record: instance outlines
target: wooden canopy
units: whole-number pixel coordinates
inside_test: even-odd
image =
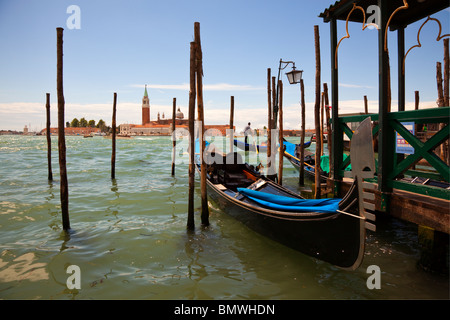
[[[450,2],[445,0],[407,0],[408,8],[407,10],[399,10],[393,17],[389,27],[390,31],[393,31],[406,26],[444,9],[450,6]],[[336,2],[322,12],[319,16],[324,19],[324,22],[328,22],[333,18],[340,20],[346,21],[348,14],[351,10],[354,3],[363,8],[366,12],[366,18],[371,13],[367,13],[367,8],[372,5],[378,5],[378,0],[362,0],[358,1],[352,0],[342,0]],[[398,8],[405,5],[404,0],[391,0],[386,2],[387,12],[389,16]],[[361,11],[357,10],[349,17],[349,21],[358,22],[362,23],[363,15]]]

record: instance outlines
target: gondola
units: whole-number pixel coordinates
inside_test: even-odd
[[[278,242],[312,257],[332,264],[341,268],[354,270],[361,264],[364,254],[365,232],[364,216],[361,205],[362,189],[358,189],[358,184],[363,185],[357,178],[349,191],[342,199],[304,199],[299,195],[265,177],[255,167],[243,162],[240,154],[235,152],[223,154],[211,144],[207,148],[205,154],[207,177],[208,197],[217,202],[226,213],[237,219],[253,230]],[[199,158],[197,154],[196,167],[200,171]]]
[[[263,152],[267,152],[267,145],[259,145],[246,143],[236,139],[234,139],[234,145],[240,149],[245,151],[249,151],[256,152],[254,151]],[[285,140],[284,139],[284,144],[287,149],[287,145],[291,145],[295,147],[296,146],[298,146],[298,144],[293,144]],[[310,146],[311,142],[312,141],[309,141],[304,144],[306,148]]]
[[[245,151],[249,151],[256,152],[256,151],[261,152],[267,152],[267,146],[265,145],[259,145],[246,143],[237,139],[234,139],[233,144],[238,148]]]
[[[313,179],[315,178],[315,154],[307,150],[304,150],[304,171],[306,175]],[[290,148],[286,148],[284,155],[293,166],[298,172],[300,169],[300,158],[295,156],[296,155],[298,156],[299,152],[295,147],[290,146]],[[321,156],[321,164],[319,167],[320,173],[320,180],[322,183],[326,182],[328,175],[328,170],[324,170],[323,168],[328,169],[328,156]],[[347,154],[343,154],[343,161],[349,156]],[[351,171],[351,165],[350,165],[345,170]],[[290,144],[294,146],[294,144]]]

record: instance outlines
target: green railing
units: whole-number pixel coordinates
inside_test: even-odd
[[[410,111],[392,112],[387,114],[389,126],[389,131],[391,132],[389,146],[384,146],[378,145],[378,154],[383,153],[392,162],[384,170],[389,172],[382,172],[383,168],[378,167],[378,173],[384,174],[387,178],[387,188],[390,189],[394,188],[439,198],[450,200],[450,190],[445,188],[408,182],[404,177],[416,177],[441,181],[450,182],[450,169],[447,163],[442,160],[432,151],[450,137],[450,128],[449,124],[450,116],[450,107],[436,108]],[[364,114],[366,115],[348,116],[339,117],[339,130],[343,132],[351,140],[353,133],[348,124],[354,122],[360,122],[369,116],[374,123],[373,132],[374,137],[378,135],[379,128],[376,123],[378,120],[378,114]],[[415,125],[422,124],[439,123],[444,125],[424,142],[416,135],[413,135],[402,123],[409,123],[413,122]],[[391,139],[396,139],[395,131],[414,149],[414,154],[396,154],[396,144]],[[339,166],[334,168],[335,178],[340,179],[345,176],[344,170],[352,160],[349,156],[345,161],[338,159],[333,160]],[[343,141],[344,135],[342,135],[342,141],[337,141],[336,145],[335,154],[343,154]],[[430,166],[424,168],[416,164],[422,159],[426,159]],[[375,177],[374,182],[379,181]],[[385,192],[391,190],[379,190]]]

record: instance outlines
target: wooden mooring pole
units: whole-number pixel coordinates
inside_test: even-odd
[[[280,79],[278,83],[279,91],[279,143],[279,159],[278,178],[278,182],[281,186],[282,184],[283,168],[284,152],[283,133],[283,85],[281,80]]]
[[[331,178],[331,174],[332,162],[331,164],[332,158],[331,154],[332,146],[332,131],[330,119],[330,109],[329,105],[328,88],[327,83],[323,83],[323,87],[325,102],[326,125],[327,129],[327,145],[329,157],[329,169],[330,167],[329,175]]]
[[[51,142],[50,121],[50,93],[46,93],[46,128],[47,144],[47,148],[48,168],[48,180],[51,181],[53,180],[52,168],[51,159]]]
[[[267,70],[267,83],[268,105],[268,120],[267,141],[267,162],[266,164],[267,168],[266,173],[267,177],[270,177],[269,169],[270,170],[272,165],[271,160],[271,147],[272,141],[271,141],[272,119],[272,105],[271,100],[272,102],[271,91],[271,70],[269,67]]]
[[[201,216],[202,226],[209,226],[209,212],[207,196],[206,171],[206,163],[204,157],[204,151],[206,146],[204,134],[205,133],[204,118],[203,89],[202,80],[203,76],[202,55],[201,43],[200,34],[200,23],[195,21],[194,26],[194,37],[196,44],[195,52],[196,54],[196,72],[197,94],[197,103],[198,119],[200,122],[199,134],[200,150],[201,171],[200,175],[201,187],[201,205],[202,209]]]
[[[301,100],[301,139],[300,144],[301,142],[300,149],[300,161],[299,180],[299,184],[300,186],[304,186],[304,154],[305,132],[305,101],[304,88],[304,84],[303,79],[300,80]]]
[[[364,106],[365,114],[368,114],[368,100],[366,95],[364,95]]]
[[[195,42],[190,42],[190,80],[189,103],[189,181],[188,204],[188,210],[187,229],[191,230],[195,229],[194,212],[194,196],[195,180],[194,182],[195,175],[194,166],[195,146],[194,127],[196,90],[195,85]]]
[[[67,231],[70,229],[69,213],[68,206],[69,208],[69,199],[68,184],[66,166],[66,155],[65,132],[64,112],[65,104],[63,90],[63,28],[60,27],[56,29],[57,31],[57,87],[58,109],[58,144],[59,156],[60,178],[60,195],[62,215],[62,219],[63,229]]]
[[[111,179],[115,179],[115,171],[116,151],[116,109],[117,97],[117,93],[114,93],[113,104],[112,123],[112,147],[111,166]]]
[[[233,152],[234,147],[234,96],[231,96],[230,101],[230,125],[229,130],[230,128],[229,147],[229,152]]]
[[[318,25],[314,25],[315,47],[316,72],[315,77],[315,125],[316,139],[315,162],[315,199],[321,198],[320,177],[320,163],[321,145],[319,140],[321,135],[320,120],[320,112],[321,84],[320,73],[321,69],[320,58],[320,48],[319,33],[319,29]]]
[[[176,99],[174,96],[173,100],[173,104],[172,123],[172,162],[171,175],[174,176],[175,174],[175,166],[176,148],[176,134],[175,136],[176,123],[175,118],[176,120]]]

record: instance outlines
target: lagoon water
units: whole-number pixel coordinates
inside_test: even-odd
[[[52,137],[53,182],[47,181],[47,145],[45,136],[0,136],[0,299],[175,299],[443,299],[449,299],[449,277],[432,274],[417,267],[420,254],[417,242],[417,226],[395,219],[384,219],[377,222],[377,232],[368,232],[365,257],[362,266],[355,271],[345,271],[292,250],[255,233],[220,210],[216,203],[209,202],[211,226],[203,229],[200,224],[200,193],[198,182],[196,193],[196,228],[194,232],[186,231],[188,184],[188,173],[184,141],[177,149],[178,158],[175,177],[171,177],[171,137],[139,137],[117,140],[116,180],[110,180],[111,140],[100,137],[85,139],[81,136],[66,136],[69,191],[69,209],[71,230],[67,233],[62,230],[59,190],[59,175],[57,137]],[[283,182],[292,189],[297,191],[297,171],[285,160]],[[71,264],[80,267],[80,289],[69,289],[66,282],[71,275],[65,271]],[[373,264],[380,268],[381,289],[368,289],[367,282],[370,275],[367,270]],[[259,160],[252,154],[249,161]],[[288,138],[292,143],[299,138]]]

